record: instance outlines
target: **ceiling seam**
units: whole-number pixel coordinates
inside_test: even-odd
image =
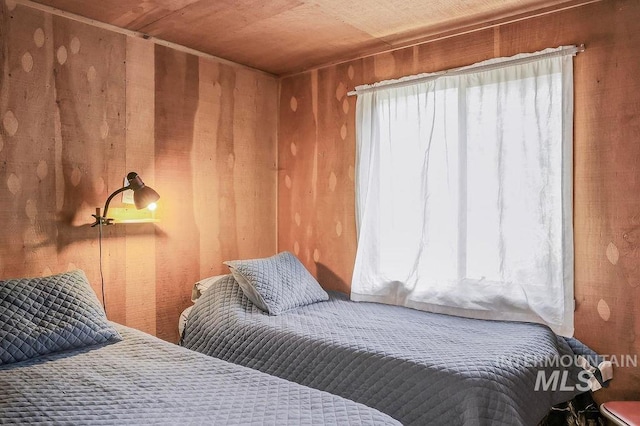
[[[58,16],[106,30],[132,37],[144,39],[156,44],[189,54],[200,57],[214,60],[224,64],[248,70],[273,78],[278,78],[278,75],[259,69],[210,54],[176,43],[155,37],[140,31],[126,29],[118,26],[93,19],[59,9],[30,0],[14,0],[16,4],[47,13]]]
[[[601,2],[606,0],[580,0],[578,1],[568,2],[562,5],[540,9],[523,14],[510,16],[496,21],[489,21],[477,24],[471,24],[455,29],[441,32],[437,32],[432,35],[419,38],[415,38],[411,41],[383,50],[375,50],[370,53],[349,57],[292,72],[279,74],[277,76],[280,80],[291,77],[310,72],[340,65],[386,53],[392,52],[459,36],[515,23],[584,6],[595,3]],[[388,41],[386,44],[391,45]]]

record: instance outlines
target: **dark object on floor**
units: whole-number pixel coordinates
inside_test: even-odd
[[[572,400],[554,407],[547,417],[541,422],[539,426],[606,426],[606,419],[601,415],[599,410],[590,393],[584,393],[577,396]]]

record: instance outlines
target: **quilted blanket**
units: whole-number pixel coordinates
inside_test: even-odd
[[[0,424],[111,424],[116,425],[169,424],[211,424],[234,425],[245,424],[300,425],[323,424],[398,424],[393,419],[375,410],[328,393],[302,386],[240,366],[193,352],[126,327],[115,326],[123,338],[121,342],[47,355],[27,361],[0,366]]]
[[[215,283],[196,303],[188,318],[182,342],[185,347],[312,387],[330,392],[376,408],[405,424],[488,425],[537,425],[554,405],[570,400],[580,392],[579,369],[573,361],[574,353],[565,341],[545,326],[535,324],[477,320],[424,312],[401,307],[369,303],[357,303],[338,293],[330,293],[330,300],[294,309],[278,316],[270,316],[259,309],[248,300],[231,275]]]

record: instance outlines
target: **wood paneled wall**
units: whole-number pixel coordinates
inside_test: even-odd
[[[103,228],[103,261],[108,318],[176,342],[178,313],[190,304],[190,288],[197,279],[227,271],[222,262],[227,259],[267,256],[276,252],[277,136],[277,79],[268,75],[178,51],[17,5],[12,0],[0,2],[0,247],[0,278],[43,275],[78,268],[85,270],[95,291],[100,295],[98,229],[89,226],[96,207],[102,207],[109,193],[122,186],[126,172],[135,171],[161,195],[157,215],[161,223],[117,225]],[[119,197],[111,203],[118,208]]]
[[[345,94],[357,85],[423,72],[431,72],[471,64],[482,60],[563,45],[585,43],[587,50],[575,58],[575,92],[574,193],[576,336],[601,354],[618,357],[625,355],[640,357],[640,76],[640,2],[633,0],[609,0],[566,11],[374,56],[285,78],[281,81],[279,114],[278,249],[295,252],[326,288],[349,292],[356,247],[354,208],[355,118],[355,98]],[[640,399],[640,367],[619,366],[610,389],[596,394],[599,400],[616,398]]]
[[[85,270],[96,292],[100,293],[98,230],[88,226],[93,212],[118,187],[127,171],[135,171],[161,194],[157,224],[118,225],[104,228],[103,257],[107,307],[109,318],[175,342],[178,313],[189,304],[190,288],[197,279],[227,271],[221,262],[226,259],[268,256],[281,249],[296,253],[326,288],[349,292],[356,247],[354,208],[355,98],[345,96],[355,85],[470,64],[481,60],[567,44],[586,43],[587,51],[575,57],[575,164],[576,336],[604,355],[640,355],[640,98],[639,1],[608,0],[595,4],[362,59],[285,78],[280,82],[280,112],[275,78],[213,60],[201,58],[20,6],[11,1],[0,1],[0,277],[37,276],[77,268]],[[598,398],[640,398],[640,369],[621,366],[610,389]]]

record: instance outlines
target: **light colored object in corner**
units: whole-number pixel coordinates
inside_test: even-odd
[[[181,314],[179,318],[179,322],[178,326],[179,330],[179,336],[182,336],[183,334],[184,329],[186,325],[186,322],[190,313],[194,306],[190,306],[185,309]]]
[[[198,298],[216,282],[222,278],[223,278],[230,274],[224,274],[222,275],[218,275],[205,278],[195,283],[193,287],[192,292],[191,300],[195,303]]]
[[[226,274],[222,275],[218,275],[205,278],[196,282],[192,289],[192,293],[191,300],[195,303],[202,295],[205,292],[216,282],[222,278],[223,278],[230,274]],[[194,306],[190,306],[185,309],[181,314],[179,318],[178,328],[179,330],[179,336],[182,336],[188,317],[190,313]]]

